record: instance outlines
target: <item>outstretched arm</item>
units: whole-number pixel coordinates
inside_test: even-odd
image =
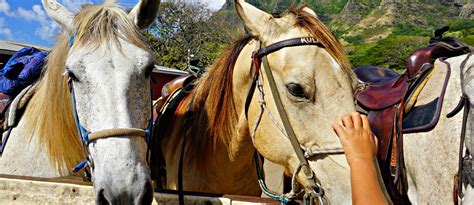
[[[342,116],[342,125],[338,124],[333,124],[333,128],[339,137],[345,151],[346,158],[349,164],[351,171],[351,177],[352,199],[354,205],[377,204],[388,204],[381,189],[381,187],[378,181],[376,165],[377,140],[372,134],[367,117],[354,112],[347,116]]]

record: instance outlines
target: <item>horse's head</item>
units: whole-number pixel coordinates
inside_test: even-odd
[[[276,16],[268,14],[243,1],[236,1],[236,9],[241,19],[252,35],[256,35],[264,47],[285,40],[302,37],[312,37],[318,40],[321,44],[320,46],[308,45],[283,48],[268,55],[269,66],[273,72],[281,99],[291,124],[302,147],[307,148],[332,148],[341,146],[337,136],[331,127],[332,122],[340,121],[341,116],[355,110],[353,98],[355,79],[341,44],[331,32],[317,17],[314,11],[308,8],[294,9],[280,16]],[[263,83],[266,103],[273,119],[265,112],[255,136],[255,144],[258,150],[265,158],[283,165],[292,173],[298,166],[299,162],[289,141],[278,128],[283,126],[272,98],[274,96],[268,86],[268,81],[264,78]],[[343,200],[348,199],[342,196],[333,196],[338,193],[344,193],[350,197],[349,174],[348,167],[343,155],[319,155],[309,158],[311,168],[322,182],[322,186],[333,195],[332,199],[339,197]],[[252,133],[257,118],[260,112],[257,92],[250,106],[248,123]],[[250,82],[249,73],[249,59],[239,59],[236,65],[243,65],[243,70],[236,70],[236,74]],[[308,187],[303,173],[299,173],[299,182]],[[241,52],[249,54],[248,49]],[[255,48],[254,44],[251,49]]]
[[[69,77],[72,96],[76,102],[72,103],[77,113],[77,120],[84,129],[84,136],[89,132],[97,138],[85,143],[90,153],[93,171],[93,180],[98,203],[119,204],[123,203],[132,204],[151,203],[153,192],[146,156],[147,148],[145,137],[145,131],[150,121],[151,110],[150,82],[149,75],[154,65],[152,54],[148,49],[140,34],[140,29],[145,29],[155,20],[160,0],[142,0],[128,13],[110,0],[106,0],[103,5],[85,5],[78,14],[73,14],[55,0],[42,0],[44,7],[49,15],[60,24],[66,37],[62,41],[67,41],[67,52],[61,55],[67,55],[63,71]]]
[[[461,64],[461,68],[463,68],[462,73],[462,78],[461,80],[463,93],[468,97],[470,102],[471,110],[474,110],[474,99],[474,57],[472,53],[471,56],[470,56],[463,61],[463,64]]]
[[[462,75],[461,76],[461,84],[463,93],[467,98],[467,102],[470,110],[468,120],[467,127],[466,136],[474,136],[474,81],[474,58],[473,54],[470,54],[468,58],[463,56],[462,58],[466,58],[462,62],[460,66],[462,70],[461,71]],[[467,148],[472,152],[474,148],[474,147],[472,147],[472,142],[467,144],[471,144],[471,146]],[[467,141],[470,141],[474,139],[472,139],[467,139]]]

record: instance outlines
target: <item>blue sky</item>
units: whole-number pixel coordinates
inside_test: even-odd
[[[59,31],[59,26],[48,17],[41,5],[41,0],[0,0],[0,40],[9,40],[32,44],[34,45],[51,46],[55,41],[54,37]],[[72,11],[77,12],[80,8],[82,4],[89,3],[101,3],[103,0],[57,0]],[[219,9],[226,0],[187,0],[193,2],[202,2],[208,4],[213,9]],[[116,0],[119,4],[126,8],[133,7],[139,0]]]

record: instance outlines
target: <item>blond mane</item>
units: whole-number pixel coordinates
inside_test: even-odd
[[[70,50],[70,34],[61,33],[56,43],[48,57],[41,79],[38,83],[36,92],[25,111],[28,134],[29,138],[36,136],[38,142],[44,145],[48,154],[51,165],[63,175],[70,174],[70,169],[85,158],[82,143],[79,138],[74,118],[70,95],[67,84],[68,77],[64,75],[67,56]],[[76,27],[73,49],[78,49],[84,47],[96,47],[102,44],[113,42],[120,46],[119,40],[127,41],[143,49],[148,49],[139,30],[129,18],[124,10],[116,5],[114,1],[109,0],[102,5],[87,5],[78,13],[74,19]]]

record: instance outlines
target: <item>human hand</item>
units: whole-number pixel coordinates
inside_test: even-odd
[[[335,122],[332,126],[339,138],[341,142],[345,152],[346,158],[350,166],[354,162],[361,160],[363,161],[374,162],[377,151],[377,139],[373,135],[370,128],[369,122],[367,117],[356,112],[353,112],[348,115],[342,117],[342,122],[343,126]]]

